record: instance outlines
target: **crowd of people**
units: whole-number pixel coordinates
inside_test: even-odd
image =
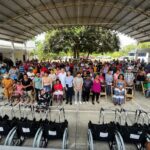
[[[145,89],[145,96],[146,98],[150,97],[150,64],[141,63],[139,60],[135,61],[118,61],[105,62],[97,61],[81,60],[79,61],[73,60],[62,62],[38,62],[38,60],[33,60],[31,61],[21,62],[16,62],[15,66],[10,67],[5,64],[0,64],[0,74],[1,84],[4,89],[4,95],[10,103],[12,101],[12,97],[15,95],[19,97],[16,101],[18,102],[31,103],[37,103],[46,102],[51,98],[55,101],[61,103],[66,100],[66,104],[72,105],[73,103],[78,104],[87,103],[91,100],[92,104],[99,103],[100,97],[101,92],[106,89],[107,96],[112,97],[113,103],[121,105],[125,102],[125,96],[126,92],[130,92],[135,86],[137,91],[141,91],[141,84],[144,84]],[[26,93],[29,97],[29,99],[24,101],[20,98]],[[128,87],[128,90],[125,88]]]

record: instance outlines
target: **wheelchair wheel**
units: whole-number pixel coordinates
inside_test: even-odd
[[[41,148],[46,147],[46,142],[44,138],[43,140],[43,130],[41,130],[39,134],[36,142],[36,146],[37,148]]]
[[[14,146],[18,145],[18,141],[17,130],[14,130],[12,133],[12,134],[9,139],[8,142],[8,146]]]
[[[11,130],[8,134],[5,140],[4,145],[8,145],[9,141],[10,138],[13,132],[16,131],[16,127],[15,127],[12,129]]]
[[[39,128],[36,133],[33,141],[33,146],[31,147],[37,147],[37,146],[36,143],[37,145],[37,140],[39,136],[40,131],[41,133],[42,128]]]
[[[67,149],[68,143],[68,128],[66,128],[64,132],[63,136],[62,149]]]
[[[93,137],[90,129],[88,129],[88,150],[94,150],[94,148]]]

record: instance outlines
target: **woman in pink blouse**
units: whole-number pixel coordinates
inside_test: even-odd
[[[118,69],[114,75],[114,81],[118,80],[118,76],[120,75],[120,70]]]
[[[92,96],[92,103],[94,106],[95,102],[94,104],[95,98],[96,96],[96,102],[99,103],[99,98],[101,90],[101,84],[99,79],[99,75],[96,75],[96,76],[93,82],[92,91],[93,95]]]

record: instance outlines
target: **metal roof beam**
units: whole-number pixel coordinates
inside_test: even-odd
[[[5,28],[0,25],[0,30],[7,31],[5,32],[10,32],[16,35],[16,36],[21,34],[19,32],[15,32],[12,30]],[[29,38],[31,37],[24,34],[22,35],[25,37]],[[2,25],[5,26],[7,25]],[[12,27],[11,24],[10,26]]]
[[[133,17],[129,20],[127,21],[130,22],[141,15],[143,14],[137,14],[137,15]],[[149,19],[150,15],[146,15],[144,19],[142,19],[142,22],[146,20],[147,20],[148,17]],[[131,27],[135,26],[137,23],[133,23],[135,24],[131,25],[124,29],[125,30],[126,30]],[[142,11],[144,11],[144,12],[150,9],[148,8]],[[122,27],[121,26],[117,28],[115,29],[118,30]],[[144,2],[146,0],[141,1]],[[122,31],[123,30],[119,31],[122,32]],[[125,25],[127,24],[126,22]],[[138,5],[138,7],[139,7],[139,6]],[[140,20],[140,22],[141,22],[141,21]]]
[[[99,18],[99,13],[100,15],[102,11],[107,1],[107,0],[104,2],[102,2],[102,5],[98,12],[98,14],[96,16],[94,23],[98,22],[97,21],[97,18]],[[96,2],[96,4],[97,4],[97,3]]]
[[[11,37],[13,41],[14,38],[17,38],[17,37],[9,34],[3,33],[0,32],[0,34],[4,35],[5,36]],[[19,37],[19,39],[23,40],[24,42],[26,39],[27,38],[23,38]],[[1,38],[0,37],[0,39],[1,39]]]
[[[129,25],[126,29],[119,31],[122,32],[125,30],[128,30],[130,28],[136,27],[134,26],[139,24],[137,23],[135,24],[134,24],[130,26]],[[140,26],[141,27],[137,29],[140,29],[150,25],[149,21],[147,24]],[[133,31],[127,32],[127,34],[130,33],[134,32],[134,29]],[[148,19],[142,19],[144,20],[140,21],[141,22],[145,21],[146,20]]]
[[[144,37],[148,37],[150,40],[150,33],[147,34],[145,33],[146,34],[138,37],[135,37],[137,40]]]
[[[48,13],[53,20],[57,23],[58,23],[54,16],[52,14],[49,10],[48,6],[41,0],[40,1],[43,6],[44,6],[45,10],[47,10]]]
[[[94,0],[94,4],[92,6],[92,10],[91,8],[90,15],[88,20],[88,24],[89,24],[92,16],[93,10],[95,6],[95,4],[97,0]]]
[[[57,13],[60,18],[61,22],[64,23],[63,20],[63,18],[60,13],[56,6],[55,2],[53,1],[55,0],[51,0],[53,5],[54,5],[54,9],[55,8]],[[63,6],[64,6],[64,5],[63,4]]]
[[[10,16],[7,15],[2,12],[0,12],[1,14],[8,18],[9,19],[5,22],[3,23],[6,24],[7,24],[11,21],[13,21],[24,27],[25,27],[31,30],[31,28],[23,24],[19,21],[15,20],[15,19],[10,17]],[[7,7],[7,6],[0,2],[0,6],[1,5],[4,7],[17,15],[20,15],[18,13],[11,9]],[[35,35],[30,32],[26,31],[25,31],[21,28],[13,26],[14,27],[17,29],[19,29],[23,32],[21,33],[27,33],[33,35],[31,36]],[[39,32],[32,30],[37,33]],[[13,2],[15,2],[14,0]]]
[[[116,4],[117,4],[119,0],[116,0],[113,5],[108,12],[104,17],[102,21],[104,21],[111,12]]]
[[[7,25],[11,26],[16,29],[21,31],[21,33],[27,33],[33,36],[33,34],[29,32],[25,32],[24,30],[19,27],[17,27],[14,25],[12,25],[8,23],[7,24],[5,23],[1,23],[0,27],[1,26],[3,25],[6,26],[6,25],[9,26]],[[0,14],[4,16],[9,19],[10,19],[10,17],[2,12],[0,10]],[[12,20],[13,21],[21,25],[21,26],[25,26],[20,23],[22,22]],[[1,27],[1,29],[10,31],[10,29],[7,29],[3,27]],[[13,31],[10,32],[13,32],[15,34],[19,34],[19,35],[21,34]],[[25,36],[26,36],[26,35],[25,34]]]
[[[30,2],[32,1],[26,0],[30,5],[30,6],[38,12],[44,19],[45,20],[49,23],[47,24],[51,24],[51,23],[39,10]],[[48,29],[50,28],[46,26],[47,30]],[[53,27],[53,26],[52,25],[52,27]]]
[[[130,2],[130,0],[128,0],[117,12],[110,20],[109,23],[111,23],[119,14],[120,13],[123,11]],[[113,28],[111,27],[113,26],[109,27],[109,28]]]
[[[72,23],[70,21],[70,17],[66,8],[66,7],[64,7],[65,11],[68,18],[69,19],[69,23]],[[63,2],[64,6],[65,6],[65,1],[63,0]]]
[[[16,4],[23,10],[33,18],[38,22],[41,24],[42,24],[42,22],[31,14],[31,13],[27,11],[29,10],[26,10],[23,6],[22,8],[22,4],[21,6],[18,2],[15,1],[17,0],[12,1],[16,3],[14,4]],[[43,33],[43,29],[42,28],[38,28],[42,31]],[[32,21],[27,19],[25,19],[30,22]],[[32,23],[34,24],[33,21]],[[37,27],[38,27],[38,26],[37,25]],[[47,27],[47,29],[48,29],[48,28]]]
[[[144,29],[139,31],[139,29],[142,29],[140,28],[135,28],[134,30],[135,33],[135,31],[140,33],[132,34],[130,33],[134,32],[132,31],[126,33],[126,32],[124,33],[129,34],[133,36],[139,35],[139,34],[148,32],[149,30],[150,32],[150,29],[148,29],[144,30]]]

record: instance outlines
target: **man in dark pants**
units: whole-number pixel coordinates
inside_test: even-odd
[[[84,78],[83,85],[83,96],[82,94],[83,98],[83,102],[88,102],[89,101],[90,93],[91,88],[93,83],[90,76],[86,76],[88,77],[85,79]]]

